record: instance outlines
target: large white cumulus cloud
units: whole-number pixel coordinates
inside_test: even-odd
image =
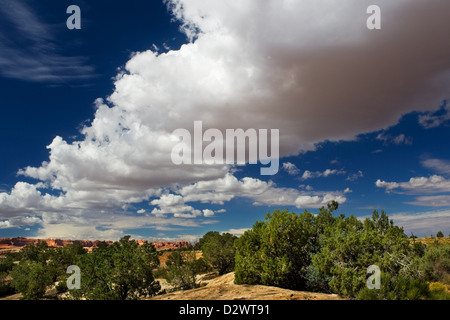
[[[382,10],[382,29],[374,31],[366,28],[367,8],[373,1],[349,0],[344,1],[324,0],[261,0],[229,1],[172,0],[166,1],[173,15],[182,22],[184,31],[192,41],[179,49],[160,54],[151,50],[134,54],[117,77],[114,91],[106,100],[98,99],[95,119],[82,130],[85,139],[69,143],[59,136],[49,145],[50,159],[37,168],[27,167],[20,174],[42,180],[49,188],[63,192],[40,207],[41,211],[72,207],[78,210],[91,210],[107,206],[120,209],[126,204],[147,201],[151,197],[162,197],[152,205],[165,204],[155,211],[159,219],[171,211],[181,218],[201,217],[203,212],[185,204],[188,199],[218,204],[240,195],[254,199],[256,204],[282,203],[286,198],[291,205],[316,207],[331,199],[346,200],[342,193],[304,194],[292,189],[283,189],[259,180],[238,180],[231,176],[228,166],[174,166],[169,157],[176,140],[170,133],[177,128],[192,129],[194,120],[203,120],[204,129],[252,128],[280,129],[280,156],[294,155],[314,148],[315,143],[327,140],[353,139],[357,134],[374,131],[395,124],[401,115],[414,110],[431,110],[450,94],[450,23],[447,14],[450,10],[449,0],[377,0]],[[0,214],[6,217],[6,211],[11,212],[12,194],[2,194],[9,202],[0,202]],[[218,190],[222,178],[238,187],[225,190]],[[166,204],[168,194],[174,194],[179,206]],[[209,181],[212,185],[203,195],[198,192]],[[203,216],[213,216],[212,211],[204,211]]]

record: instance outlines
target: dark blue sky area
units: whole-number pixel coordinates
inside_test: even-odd
[[[186,41],[186,37],[179,31],[179,24],[172,21],[163,2],[134,0],[126,1],[70,1],[42,0],[37,7],[35,2],[25,1],[24,4],[31,4],[37,20],[41,22],[47,32],[52,34],[52,41],[46,44],[49,51],[58,56],[81,57],[84,66],[89,66],[93,70],[79,79],[64,79],[68,74],[57,69],[54,73],[56,79],[52,81],[42,81],[36,78],[26,80],[0,76],[1,99],[0,135],[5,138],[0,139],[0,150],[2,150],[2,165],[0,169],[0,186],[15,184],[17,170],[29,165],[36,166],[48,158],[48,151],[45,147],[58,135],[70,140],[72,136],[78,135],[82,124],[92,120],[95,109],[93,104],[96,98],[106,97],[113,92],[114,86],[113,79],[118,73],[117,69],[123,67],[133,52],[144,51],[156,45],[162,53],[166,48],[177,49]],[[26,52],[32,59],[36,44],[26,40],[21,30],[17,28],[7,28],[12,31],[7,38],[17,41],[22,52]],[[66,12],[68,5],[78,5],[81,9],[81,30],[68,30],[65,22],[69,16]],[[0,28],[8,27],[12,23],[4,19],[0,24]]]

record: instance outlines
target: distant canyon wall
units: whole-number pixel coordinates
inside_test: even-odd
[[[14,237],[10,238],[0,238],[0,248],[15,247],[23,247],[29,245],[36,244],[42,242],[46,242],[48,246],[55,247],[63,247],[69,244],[77,243],[81,243],[83,247],[88,248],[94,248],[98,246],[102,241],[98,240],[90,241],[92,240],[77,240],[55,239],[40,239],[20,237]],[[174,249],[181,248],[189,246],[189,242],[185,241],[155,241],[151,242],[157,250],[161,250]],[[141,245],[143,244],[148,241],[142,240],[135,240]],[[104,241],[108,244],[112,244],[114,241]]]

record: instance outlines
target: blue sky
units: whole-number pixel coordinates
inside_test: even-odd
[[[377,1],[381,9],[381,30],[369,30],[366,26],[368,1],[349,0],[338,4],[331,0],[309,1],[198,1],[188,0],[146,1],[0,1],[0,137],[0,237],[18,236],[81,239],[116,239],[128,233],[137,238],[170,240],[179,239],[194,240],[211,229],[240,234],[270,210],[286,208],[298,212],[305,209],[315,212],[332,199],[340,202],[338,214],[369,216],[373,210],[385,210],[407,233],[421,236],[450,231],[450,105],[446,102],[450,97],[450,23],[445,14],[450,8],[446,1]],[[170,156],[176,128],[192,129],[195,121],[202,121],[204,128],[231,129],[278,129],[280,134],[280,169],[275,176],[260,175],[260,165],[173,165]],[[81,30],[66,28],[67,6],[76,4],[81,10]]]

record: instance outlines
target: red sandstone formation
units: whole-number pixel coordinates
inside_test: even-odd
[[[81,243],[83,247],[90,249],[97,247],[101,240],[90,241],[92,240],[77,240],[55,239],[41,239],[18,237],[13,238],[0,238],[0,248],[4,249],[16,247],[21,247],[42,242],[46,242],[48,246],[55,247],[63,247],[69,244],[77,243]],[[185,241],[155,241],[151,243],[153,244],[157,250],[161,250],[174,249],[181,248],[189,246],[189,242]],[[143,244],[148,241],[142,240],[136,240],[141,245]],[[112,241],[106,241],[107,244],[112,244]]]

